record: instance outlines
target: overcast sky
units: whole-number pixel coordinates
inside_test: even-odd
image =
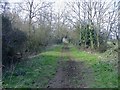
[[[82,2],[82,0],[42,0],[40,1],[51,2],[55,2],[55,8],[57,11],[60,7],[61,9],[64,8],[64,2],[73,2],[78,1]],[[120,0],[92,0],[91,1],[95,2],[93,1],[105,2],[103,1],[110,3],[108,2],[114,1],[118,2]],[[11,3],[24,2],[24,0],[7,0],[8,1]],[[37,3],[39,0],[33,0]],[[86,1],[90,1],[90,0],[86,0]],[[2,0],[4,1],[6,1],[4,0]],[[83,1],[84,1],[85,0],[83,0]]]
[[[67,1],[71,1],[73,0],[43,0],[41,1],[50,2],[55,2],[55,6],[54,7],[57,12],[60,7],[61,9],[64,8],[64,1],[66,2]],[[6,0],[9,1],[11,3],[20,3],[25,1],[23,0]],[[37,0],[33,0],[37,3],[39,1]]]
[[[78,1],[82,2],[83,1],[84,3],[84,0],[38,0],[34,0],[34,3],[36,3],[40,1],[49,2],[55,2],[55,3],[53,7],[54,8],[54,12],[59,12],[59,14],[62,10],[63,11],[65,4],[64,2],[74,2]],[[103,2],[110,3],[111,1],[114,2],[114,1],[118,2],[120,0],[85,0],[86,1],[90,2],[89,1],[95,2],[93,1]],[[14,5],[14,3],[22,3],[26,0],[2,0],[4,1],[8,1],[9,3]],[[107,4],[106,3],[106,5],[107,5]],[[11,7],[12,7],[12,6],[11,5]],[[14,6],[13,5],[13,7],[14,7]],[[22,14],[23,16],[23,13]]]

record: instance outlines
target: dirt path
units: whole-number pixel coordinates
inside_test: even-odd
[[[59,67],[55,76],[53,79],[53,80],[50,81],[48,85],[48,88],[85,88],[89,87],[89,85],[93,80],[92,70],[88,67],[86,67],[84,62],[78,62],[72,59],[73,58],[69,55],[68,58],[67,62],[66,60],[65,62],[64,57],[61,57],[61,58],[58,63],[59,63]],[[62,52],[66,52],[64,53],[69,54],[69,52],[69,48],[63,48]],[[88,75],[90,76],[85,76]]]

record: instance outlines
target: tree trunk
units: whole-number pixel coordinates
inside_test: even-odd
[[[94,49],[94,44],[92,34],[91,30],[90,33],[90,39],[91,49]]]

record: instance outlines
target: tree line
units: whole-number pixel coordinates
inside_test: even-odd
[[[54,2],[47,2],[41,1],[35,2],[35,0],[25,0],[25,2],[21,3],[15,3],[13,4],[6,1],[6,2],[1,0],[0,3],[2,19],[2,47],[3,65],[8,66],[13,66],[14,62],[20,61],[24,58],[30,56],[28,55],[33,55],[39,53],[47,47],[47,46],[55,44],[60,44],[62,43],[62,39],[63,37],[67,37],[70,43],[72,43],[79,47],[84,49],[89,48],[93,50],[97,50],[103,52],[107,50],[108,46],[107,42],[112,39],[118,40],[118,22],[117,18],[118,14],[118,3],[113,1],[113,0],[109,2],[91,1],[91,0],[88,2],[84,0],[82,2],[78,0],[74,2],[65,2],[64,8],[57,12],[55,12]]]

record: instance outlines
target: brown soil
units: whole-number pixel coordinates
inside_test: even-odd
[[[62,57],[61,58],[58,63],[59,63],[59,67],[54,78],[51,80],[50,81],[48,85],[48,88],[88,88],[90,83],[93,82],[93,78],[92,75],[93,77],[92,73],[92,69],[88,67],[86,67],[85,63],[81,61],[82,62],[78,62],[72,59],[70,55],[67,61]],[[62,52],[67,52],[65,53],[69,52],[69,48],[63,48]]]

